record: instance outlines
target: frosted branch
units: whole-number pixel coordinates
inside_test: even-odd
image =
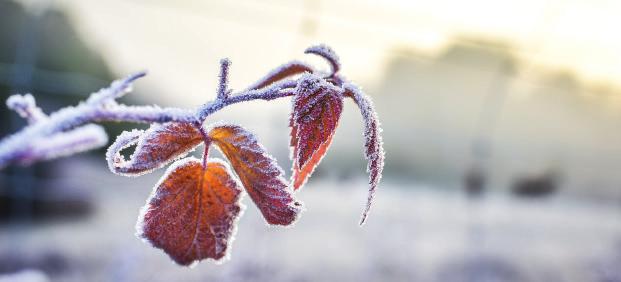
[[[131,91],[132,83],[136,80],[145,76],[146,76],[146,72],[139,72],[128,77],[122,80],[118,80],[113,82],[108,88],[104,88],[97,92],[90,95],[86,102],[87,104],[96,105],[119,98]]]
[[[30,162],[43,160],[47,160],[91,150],[99,148],[107,144],[108,138],[102,126],[92,124],[88,124],[66,132],[56,134],[48,138],[39,139],[34,142],[30,153],[30,157],[25,157],[24,159]]]
[[[290,80],[285,80],[272,84],[268,87],[257,89],[247,90],[237,93],[231,94],[225,99],[217,99],[203,105],[198,109],[197,118],[202,124],[206,117],[223,108],[232,104],[254,100],[265,100],[267,101],[275,99],[294,95],[293,89],[297,82]]]
[[[124,122],[147,123],[183,122],[195,122],[194,111],[186,109],[176,108],[172,107],[162,108],[158,106],[130,106],[119,104],[113,104],[108,107],[92,113],[92,120],[97,121],[111,121]]]
[[[29,121],[29,125],[12,135],[0,140],[0,169],[12,163],[23,163],[26,159],[30,162],[39,159],[34,157],[25,157],[32,151],[36,141],[58,136],[73,137],[75,135],[61,135],[82,126],[95,122],[109,121],[143,123],[163,123],[172,122],[189,123],[200,126],[207,117],[225,107],[233,104],[255,100],[271,100],[295,95],[296,88],[298,81],[290,78],[296,75],[316,72],[312,67],[303,62],[293,61],[283,65],[275,69],[243,91],[234,94],[229,88],[229,70],[231,62],[227,58],[220,61],[219,85],[216,99],[212,100],[193,110],[176,108],[161,108],[157,106],[130,106],[117,103],[117,99],[130,92],[134,81],[145,76],[146,72],[140,72],[123,79],[115,81],[108,87],[91,94],[87,100],[75,106],[65,107],[47,116],[37,107],[32,95],[13,95],[7,101],[7,105]],[[339,77],[335,74],[340,68],[338,56],[328,47],[324,45],[320,45],[307,48],[306,53],[316,54],[326,59],[332,67],[331,80]],[[101,141],[101,131],[85,130],[82,135],[92,135],[90,140],[96,140]],[[90,145],[77,148],[75,152],[98,146],[102,146],[101,142],[78,142],[77,136],[75,142]],[[44,159],[48,159],[55,154],[46,154]],[[66,155],[70,153],[64,149],[60,155]],[[51,150],[55,147],[45,147]]]
[[[98,148],[104,146],[107,142],[107,136],[104,130],[100,125],[90,124],[65,132],[58,133],[48,137],[40,137],[30,141],[18,150],[9,153],[13,155],[4,156],[4,159],[15,159],[15,162],[24,165],[28,165],[38,161],[53,159],[58,157],[70,155]]]
[[[27,164],[38,161],[80,152],[104,146],[107,141],[107,136],[101,127],[93,125],[79,127],[97,121],[120,121],[149,123],[153,122],[184,121],[195,120],[193,112],[179,109],[144,106],[128,106],[117,104],[114,100],[129,92],[133,81],[146,75],[142,72],[114,82],[110,86],[90,95],[86,101],[76,106],[65,107],[47,116],[35,105],[34,98],[30,95],[21,96],[15,95],[8,99],[7,105],[29,120],[30,124],[18,132],[0,141],[0,169],[12,163]]]
[[[252,89],[233,94],[228,88],[228,69],[231,62],[225,58],[221,63],[220,85],[217,98],[194,110],[175,108],[161,108],[157,106],[129,106],[116,103],[117,99],[130,92],[134,81],[146,75],[144,71],[114,82],[110,86],[90,95],[86,101],[76,106],[65,107],[47,116],[37,107],[33,95],[13,95],[7,101],[7,105],[29,121],[29,125],[16,133],[1,140],[0,145],[0,170],[11,163],[25,164],[80,152],[104,146],[108,138],[100,127],[96,131],[91,125],[85,129],[77,128],[93,122],[109,121],[143,123],[157,123],[176,122],[196,124],[200,125],[206,117],[227,106],[236,103],[254,100],[272,100],[278,98],[292,96],[296,82],[292,80],[283,80],[286,76],[279,77],[279,81],[270,84],[259,89]],[[66,142],[59,141],[50,145],[43,144],[42,140],[49,140],[67,138]],[[71,146],[75,147],[72,152]]]
[[[30,94],[24,95],[13,95],[8,98],[6,102],[7,107],[17,112],[21,117],[26,119],[30,125],[31,124],[43,119],[47,118],[47,117],[40,108],[36,106],[35,98]]]

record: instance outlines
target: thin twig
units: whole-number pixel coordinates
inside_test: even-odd
[[[217,97],[219,99],[226,99],[230,93],[228,89],[228,84],[229,68],[231,64],[231,61],[227,58],[225,58],[220,61],[220,73],[219,78],[220,78]]]

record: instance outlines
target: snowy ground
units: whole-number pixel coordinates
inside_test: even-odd
[[[621,281],[621,208],[610,203],[585,202],[571,199],[521,200],[494,195],[478,203],[472,203],[456,192],[439,191],[431,188],[383,183],[367,225],[361,228],[357,225],[366,195],[365,180],[343,183],[313,179],[298,196],[308,208],[293,228],[267,227],[247,196],[244,201],[248,207],[240,222],[230,261],[218,266],[206,260],[191,269],[175,266],[162,251],[150,247],[134,236],[134,225],[140,208],[163,171],[135,179],[114,176],[107,172],[101,162],[65,161],[73,178],[59,176],[72,184],[93,191],[98,202],[94,216],[75,222],[0,226],[0,255],[28,257],[49,256],[52,262],[56,261],[58,270],[48,274],[50,281],[552,281]]]

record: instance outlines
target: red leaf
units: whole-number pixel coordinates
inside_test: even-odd
[[[141,175],[162,167],[174,160],[184,156],[191,151],[203,141],[201,133],[197,130],[195,126],[189,123],[182,123],[173,122],[162,124],[154,124],[145,132],[135,131],[118,137],[114,144],[111,145],[107,155],[110,168],[114,173],[125,175]],[[126,161],[120,153],[120,151],[137,143],[137,146],[129,161]]]
[[[369,172],[369,191],[367,201],[360,223],[360,226],[364,224],[366,220],[372,204],[377,186],[381,178],[384,165],[384,159],[385,155],[382,142],[380,123],[371,99],[356,87],[356,86],[349,84],[344,85],[345,95],[349,96],[353,99],[360,109],[362,114],[365,125],[365,156],[368,161],[367,172]]]
[[[154,247],[162,249],[177,263],[181,265],[189,265],[193,262],[208,258],[219,260],[225,257],[236,228],[236,223],[242,208],[239,202],[241,191],[233,177],[227,165],[216,160],[208,162],[204,168],[200,161],[194,158],[186,158],[173,164],[157,185],[143,210],[137,226],[139,236],[149,241]]]
[[[343,97],[340,89],[317,76],[309,74],[303,77],[300,81],[296,90],[297,94],[293,101],[293,110],[290,118],[291,134],[291,140],[290,144],[293,149],[293,177],[292,175],[293,186],[296,190],[301,187],[312,173],[323,157],[331,143],[335,131],[343,108]]]
[[[228,158],[246,190],[269,224],[278,225],[288,225],[295,221],[302,205],[295,201],[285,179],[283,177],[283,172],[274,159],[266,153],[265,147],[261,146],[250,132],[237,125],[220,125],[212,128],[208,131],[208,135],[226,157]]]

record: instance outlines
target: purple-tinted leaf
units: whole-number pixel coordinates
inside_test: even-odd
[[[354,85],[350,84],[344,86],[346,92],[345,95],[351,97],[360,108],[365,125],[365,130],[364,134],[365,140],[365,155],[368,161],[367,172],[369,172],[369,190],[367,202],[359,225],[364,224],[366,220],[372,204],[377,186],[382,176],[385,155],[382,142],[380,123],[372,101],[368,96],[363,93]]]
[[[259,89],[267,86],[273,83],[295,75],[301,74],[305,72],[311,73],[314,72],[313,68],[305,63],[297,61],[293,61],[283,65],[273,70],[264,77],[259,80],[249,87],[250,90],[255,89]]]

